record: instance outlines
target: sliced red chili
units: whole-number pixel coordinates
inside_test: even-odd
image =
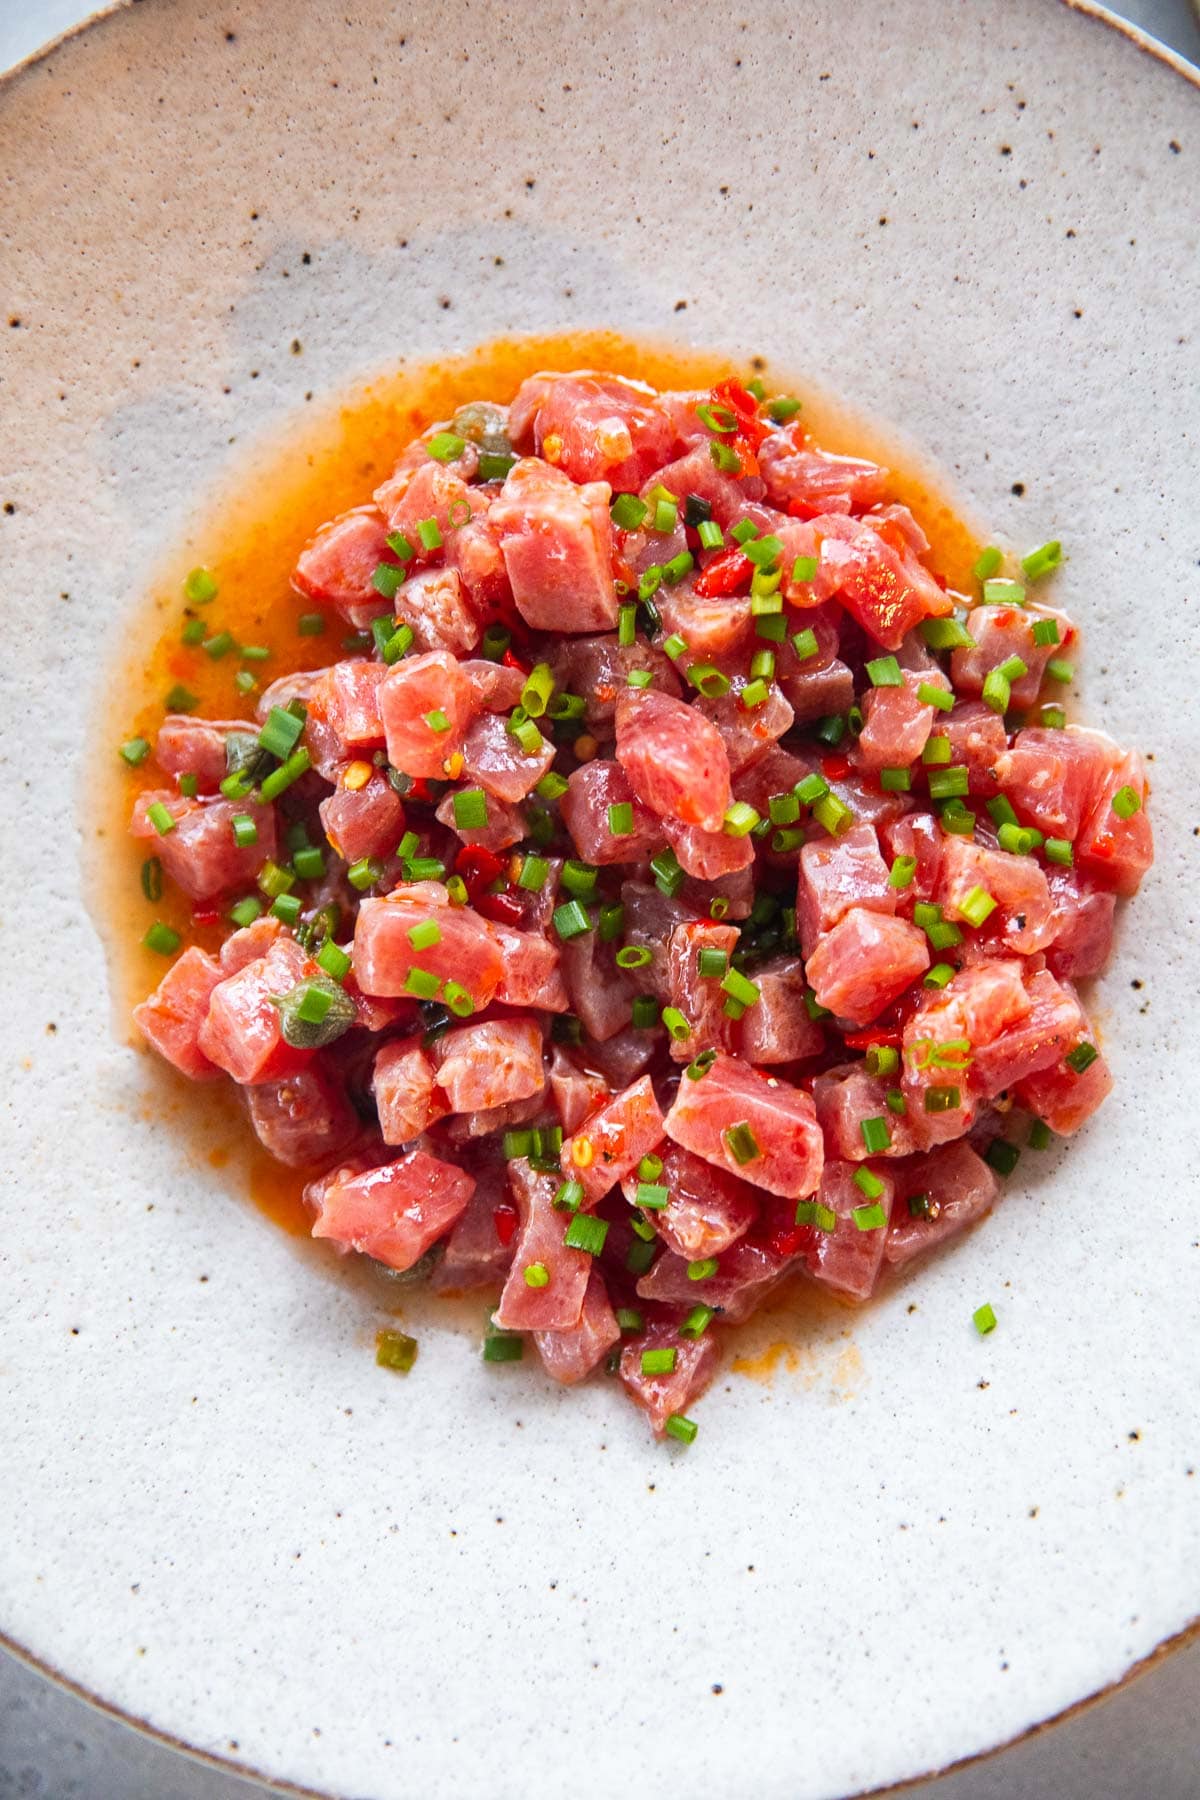
[[[483,890],[504,873],[505,864],[502,858],[491,851],[479,845],[464,845],[456,856],[455,871],[461,876],[472,896],[476,889]]]
[[[758,417],[758,403],[743,385],[734,378],[714,385],[711,391],[712,405],[727,407],[738,419],[737,447],[751,457],[768,434],[770,428]]]
[[[220,915],[217,908],[201,908],[193,909],[193,924],[198,927],[202,927],[216,925],[219,921]]]
[[[493,1220],[497,1236],[502,1246],[507,1247],[512,1241],[519,1225],[519,1216],[516,1208],[507,1202],[502,1202],[493,1209]]]
[[[850,773],[852,766],[848,758],[843,755],[831,754],[821,757],[821,770],[826,780],[832,782],[843,780]]]
[[[767,1239],[768,1247],[779,1257],[789,1257],[808,1252],[815,1247],[816,1235],[812,1227],[794,1225],[790,1227],[781,1227],[770,1234]]]
[[[754,565],[738,546],[730,546],[717,554],[697,576],[693,585],[693,592],[700,597],[723,597],[735,594],[753,578]]]
[[[843,1041],[847,1049],[864,1050],[875,1046],[886,1045],[897,1048],[901,1045],[903,1032],[900,1025],[870,1027],[858,1032],[844,1034]]]
[[[530,671],[528,666],[515,656],[510,646],[505,651],[501,660],[503,666],[516,670],[527,677]]]

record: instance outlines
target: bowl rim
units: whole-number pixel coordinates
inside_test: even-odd
[[[0,1649],[102,1715],[175,1752],[213,1770],[259,1783],[266,1791],[304,1800],[341,1800],[330,1787],[315,1788],[270,1775],[249,1763],[201,1748],[115,1704],[16,1641],[0,1625]],[[1200,1641],[1200,1612],[1181,1628],[1163,1639],[1118,1678],[995,1745],[885,1785],[858,1790],[846,1800],[883,1800],[1002,1755],[1087,1712],[1135,1683],[1177,1651]],[[1095,0],[1055,0],[1058,4],[1125,39],[1135,50],[1157,61],[1200,93],[1200,68],[1140,27]],[[0,73],[0,102],[10,87],[75,38],[132,9],[140,0],[116,0],[101,6]]]

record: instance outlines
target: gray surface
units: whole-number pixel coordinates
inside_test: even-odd
[[[910,1792],[919,1800],[1016,1800],[1051,1795],[1061,1800],[1200,1800],[1200,1645],[1179,1652],[1104,1703],[1012,1750]],[[98,1713],[19,1662],[0,1654],[0,1800],[227,1800],[245,1800],[264,1791],[257,1784],[212,1771],[138,1735],[120,1723]],[[91,10],[86,0],[0,0],[0,69],[15,63]],[[1200,63],[1200,27],[1186,0],[1127,0],[1122,10],[1149,32]]]

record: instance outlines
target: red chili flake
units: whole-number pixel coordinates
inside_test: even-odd
[[[524,918],[524,913],[521,903],[513,896],[503,893],[490,893],[485,891],[472,896],[472,902],[476,911],[484,917],[498,922],[520,927]]]
[[[711,401],[714,406],[724,406],[734,414],[738,421],[738,434],[734,444],[739,452],[753,460],[754,453],[771,429],[758,417],[758,402],[737,379],[729,379],[714,386],[711,390]]]
[[[754,565],[738,546],[730,546],[717,554],[697,576],[693,585],[693,591],[699,598],[726,597],[734,594],[753,578]]]
[[[507,1202],[502,1202],[493,1209],[493,1219],[497,1236],[502,1246],[507,1247],[512,1241],[519,1225],[519,1217],[516,1207]]]
[[[461,848],[456,858],[455,870],[462,877],[470,892],[477,888],[484,889],[504,873],[505,865],[501,857],[479,845],[466,845]]]
[[[826,780],[832,782],[843,780],[850,773],[852,766],[848,758],[839,754],[831,754],[821,757],[821,770]]]
[[[219,921],[219,911],[215,908],[194,908],[192,917],[194,926],[202,927],[216,925]]]
[[[410,802],[421,803],[430,803],[432,798],[428,786],[427,778],[422,777],[412,779],[412,783],[406,797]]]
[[[516,670],[527,678],[530,669],[516,657],[510,647],[506,649],[501,660],[503,666]]]
[[[877,1046],[884,1045],[899,1048],[902,1041],[902,1027],[898,1025],[870,1027],[858,1032],[845,1034],[843,1040],[846,1047],[850,1049],[866,1049]]]
[[[794,1225],[780,1227],[769,1235],[767,1239],[768,1247],[779,1257],[789,1257],[806,1252],[815,1247],[816,1237],[813,1227]]]

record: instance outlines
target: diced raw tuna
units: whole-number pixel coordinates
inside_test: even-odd
[[[894,1195],[894,1181],[888,1166],[875,1167],[871,1172],[884,1191],[868,1199],[855,1181],[856,1167],[848,1162],[831,1162],[826,1165],[816,1201],[836,1214],[838,1222],[832,1232],[817,1230],[816,1241],[805,1257],[810,1275],[820,1284],[857,1303],[870,1298],[882,1268]],[[882,1208],[883,1223],[860,1228],[854,1214],[871,1207]]]
[[[853,906],[821,940],[805,963],[817,1002],[854,1026],[865,1026],[931,965],[925,932],[905,920]]]
[[[503,957],[486,921],[470,908],[450,908],[445,888],[434,882],[399,887],[383,898],[367,898],[360,904],[355,927],[353,956],[356,977],[364,993],[386,997],[405,995],[410,970],[417,966],[443,981],[453,980],[467,990],[478,1012],[492,999],[503,976]],[[440,942],[417,951],[409,941],[409,930],[433,917],[440,929]]]
[[[436,1073],[431,1059],[423,1047],[420,1037],[385,1042],[375,1055],[372,1083],[383,1141],[390,1145],[406,1145],[419,1137],[449,1109],[446,1097],[435,1088]]]
[[[261,959],[248,964],[213,987],[208,1010],[197,1037],[200,1051],[242,1085],[276,1080],[300,1070],[310,1059],[313,1052],[290,1047],[282,1037],[280,1012],[270,998],[288,993],[298,982],[321,972],[291,938],[280,936]]]
[[[803,725],[831,715],[844,714],[853,703],[855,694],[853,673],[847,665],[838,659],[824,666],[809,668],[803,665],[796,669],[783,671],[779,678],[782,689],[793,710],[795,725]]]
[[[1003,719],[980,701],[958,702],[951,714],[938,714],[931,735],[949,738],[951,764],[967,767],[971,796],[983,799],[990,798],[999,792],[1000,785],[995,768],[1008,747]]]
[[[693,706],[693,717],[698,714],[708,717],[723,739],[730,772],[735,776],[767,755],[793,723],[793,712],[779,684],[772,682],[769,686],[767,699],[758,707],[748,708],[741,701],[748,684],[748,677],[734,675],[729,693],[715,699],[698,699]]]
[[[652,1321],[645,1330],[623,1347],[620,1362],[620,1376],[630,1396],[648,1415],[656,1435],[663,1435],[668,1417],[686,1414],[687,1407],[701,1395],[712,1381],[719,1359],[719,1348],[711,1330],[698,1339],[681,1339],[674,1326],[667,1321]],[[675,1362],[671,1373],[649,1374],[642,1369],[643,1351],[667,1348],[675,1349]]]
[[[526,932],[496,921],[489,921],[489,930],[503,958],[503,972],[493,998],[509,1006],[532,1007],[547,1011],[562,1012],[569,1010],[570,1002],[560,965],[560,951],[556,945],[536,932]]]
[[[1044,1120],[1052,1131],[1061,1136],[1073,1135],[1101,1105],[1113,1087],[1112,1071],[1101,1053],[1081,1074],[1060,1060],[1018,1082],[1015,1091],[1017,1102]]]
[[[388,757],[393,766],[414,777],[442,778],[448,758],[462,747],[473,709],[474,691],[455,658],[446,651],[437,651],[405,659],[393,667],[378,689],[380,711],[386,735]]]
[[[999,784],[1023,820],[1028,820],[1049,836],[1076,839],[1093,808],[1102,787],[1122,758],[1118,747],[1104,733],[1070,725],[1064,729],[1027,728],[1017,733],[1010,748],[997,759],[995,769]]]
[[[889,650],[898,649],[906,635],[925,617],[944,616],[953,610],[953,602],[914,555],[901,528],[893,521],[857,521],[829,513],[813,520],[813,530],[820,544],[819,581],[813,585],[817,599],[826,599],[831,592],[872,638]]]
[[[378,689],[389,670],[385,665],[357,659],[348,659],[334,664],[323,672],[311,696],[310,705],[333,731],[349,756],[361,749],[383,746],[384,730],[379,708]]]
[[[447,1118],[444,1129],[448,1139],[457,1144],[463,1144],[479,1138],[495,1138],[496,1134],[536,1122],[541,1123],[548,1122],[544,1095],[538,1094],[529,1098],[493,1108],[487,1108],[463,1114],[454,1114]]]
[[[908,887],[897,892],[898,910],[910,911],[915,901],[931,902],[936,892],[940,875],[943,843],[947,840],[932,815],[920,813],[881,823],[878,835],[884,854],[890,866],[903,856],[915,858],[916,868]]]
[[[624,937],[627,944],[650,949],[653,961],[636,972],[640,989],[669,1002],[670,990],[668,951],[673,931],[680,924],[696,920],[699,913],[684,891],[673,897],[665,895],[657,888],[635,881],[625,881],[621,889],[621,902],[624,908]]]
[[[1148,782],[1144,759],[1136,752],[1123,757],[1100,784],[1099,791],[1075,846],[1078,865],[1095,879],[1124,896],[1134,895],[1153,860],[1153,839],[1147,810]],[[1113,798],[1123,790],[1131,790],[1140,802],[1138,809],[1126,819],[1113,810]]]
[[[220,965],[224,975],[234,974],[251,962],[263,957],[283,932],[281,920],[269,914],[264,914],[247,927],[235,931],[221,946],[219,954]]]
[[[1044,970],[1031,976],[1027,984],[1031,1010],[990,1041],[976,1047],[973,1073],[980,1090],[989,1097],[1001,1093],[1020,1080],[1053,1066],[1087,1034],[1087,1019],[1075,995]]]
[[[1011,701],[1016,709],[1032,706],[1037,698],[1046,664],[1053,657],[1061,656],[1075,637],[1074,627],[1066,615],[1045,608],[984,605],[972,610],[967,626],[975,648],[957,648],[951,655],[951,674],[955,690],[964,695],[979,696],[988,673],[1016,655],[1026,666],[1027,673],[1011,682]],[[1060,634],[1058,644],[1043,645],[1034,641],[1034,625],[1048,619],[1055,621]]]
[[[813,1099],[824,1136],[827,1156],[844,1161],[861,1162],[870,1154],[897,1157],[908,1155],[919,1147],[911,1113],[896,1114],[888,1107],[886,1095],[896,1081],[868,1075],[862,1062],[833,1068],[820,1074],[813,1083]],[[862,1122],[871,1119],[884,1119],[891,1140],[882,1151],[868,1152],[862,1133]]]
[[[688,1262],[719,1256],[744,1237],[760,1216],[759,1196],[748,1184],[668,1141],[661,1149],[662,1173],[655,1178],[655,1184],[667,1188],[669,1197],[665,1208],[647,1214],[669,1249]],[[637,1205],[638,1178],[636,1169],[622,1181],[624,1195],[631,1205]],[[656,1298],[672,1299],[669,1294],[654,1294]]]
[[[652,690],[628,690],[618,697],[616,712],[617,757],[635,794],[652,812],[718,833],[732,799],[729,759],[720,732],[693,707]]]
[[[724,1013],[726,996],[722,988],[722,975],[706,976],[700,974],[699,959],[702,950],[723,955],[727,971],[740,936],[735,928],[715,922],[701,921],[677,925],[671,935],[668,952],[668,991],[671,1005],[683,1013],[691,1027],[691,1036],[681,1041],[671,1038],[670,1053],[676,1061],[688,1062],[710,1047],[731,1051],[735,1035],[734,1021]]]
[[[681,636],[688,646],[690,660],[723,664],[752,645],[754,634],[750,595],[707,597],[696,594],[687,583],[676,587],[660,587],[654,602],[662,620],[665,634]]]
[[[152,1048],[192,1080],[214,1080],[221,1072],[199,1048],[199,1036],[213,991],[225,976],[220,964],[201,949],[193,946],[185,950],[166,972],[152,996],[133,1009],[133,1018]]]
[[[577,1131],[587,1117],[609,1097],[609,1085],[601,1075],[584,1070],[557,1044],[553,1049],[549,1077],[550,1087],[564,1132],[569,1135]]]
[[[322,825],[331,845],[346,862],[353,864],[364,858],[385,858],[393,854],[404,832],[405,818],[402,800],[385,776],[375,770],[364,785],[353,789],[340,785],[318,808]]]
[[[538,1022],[529,1016],[486,1020],[451,1028],[434,1045],[438,1084],[447,1096],[451,1111],[458,1113],[494,1108],[541,1094],[545,1086],[542,1031]]]
[[[345,617],[353,621],[356,611],[370,604],[379,613],[385,605],[371,579],[380,562],[399,567],[386,542],[388,527],[376,506],[362,506],[342,515],[322,527],[302,549],[292,576],[292,586],[303,596],[319,604],[333,606]]]
[[[727,1324],[744,1323],[764,1302],[794,1268],[792,1260],[763,1245],[742,1240],[718,1257],[718,1273],[703,1280],[693,1280],[688,1274],[688,1259],[669,1251],[658,1258],[646,1275],[637,1282],[638,1298],[686,1308],[701,1304],[711,1306]]]
[[[582,1308],[577,1324],[565,1330],[546,1330],[533,1332],[534,1342],[547,1374],[562,1385],[573,1385],[582,1380],[603,1361],[608,1352],[620,1341],[621,1334],[602,1275],[597,1267],[592,1266],[584,1293]]]
[[[759,1000],[747,1009],[740,1023],[740,1054],[754,1065],[774,1065],[800,1060],[819,1054],[824,1048],[825,1037],[821,1025],[811,1019],[804,1004],[807,981],[801,957],[784,955],[757,965],[752,971],[752,980],[759,990]]]
[[[453,1227],[446,1241],[445,1252],[433,1273],[432,1284],[437,1293],[462,1293],[502,1284],[512,1261],[516,1214],[508,1212],[506,1171],[486,1166],[477,1172],[477,1185],[466,1208]],[[497,1219],[498,1211],[509,1232],[507,1243],[501,1235]]]
[[[903,686],[869,687],[861,702],[865,722],[858,740],[857,755],[862,767],[877,770],[910,766],[919,758],[934,727],[935,707],[918,699],[918,689],[923,684],[946,691],[949,685],[941,672],[925,674],[903,673]]]
[[[412,1267],[464,1212],[475,1187],[474,1179],[465,1169],[415,1148],[391,1163],[335,1179],[325,1188],[312,1230],[313,1237],[330,1239],[343,1248],[358,1251],[399,1272]]]
[[[1047,871],[1052,910],[1050,927],[1054,933],[1046,947],[1046,961],[1051,973],[1061,980],[1078,980],[1101,973],[1108,961],[1112,946],[1116,897],[1110,890],[1098,888],[1074,869],[1052,868]]]
[[[685,1073],[664,1125],[668,1136],[710,1163],[765,1190],[796,1199],[807,1197],[819,1184],[823,1162],[823,1140],[811,1097],[776,1077],[764,1077],[734,1058],[719,1054],[711,1068],[696,1081]],[[749,1128],[752,1144],[736,1128],[743,1125]],[[745,1163],[739,1161],[735,1149],[749,1154]]]
[[[395,618],[411,628],[417,648],[423,651],[446,650],[460,657],[469,654],[477,645],[482,634],[482,620],[456,568],[435,568],[417,571],[398,588],[390,605]]]
[[[469,711],[472,717],[481,712],[505,713],[511,711],[519,702],[526,678],[520,668],[480,658],[463,660],[459,665],[460,671],[467,681],[470,692]]]
[[[616,491],[633,491],[667,459],[674,441],[674,427],[658,396],[646,386],[608,375],[545,373],[526,378],[510,407],[510,431],[514,445],[536,447],[537,454],[579,483],[605,481]]]
[[[587,1062],[604,1080],[611,1092],[618,1093],[631,1085],[655,1060],[661,1042],[656,1031],[628,1025],[603,1042],[589,1044],[586,1049]]]
[[[520,1231],[514,1246],[512,1263],[494,1320],[505,1330],[568,1331],[578,1325],[594,1260],[587,1252],[566,1247],[564,1241],[571,1214],[554,1208],[553,1199],[561,1183],[555,1176],[533,1171],[524,1158],[509,1163],[509,1183],[520,1217]],[[525,1270],[539,1263],[550,1277],[544,1286],[532,1286],[525,1280]]]
[[[682,689],[674,667],[664,653],[640,640],[631,646],[621,646],[611,634],[600,636],[566,638],[551,648],[548,658],[557,690],[581,697],[585,703],[584,716],[590,727],[611,725],[618,695],[627,688],[630,671],[651,671],[655,690],[677,697]]]
[[[678,498],[681,512],[686,497],[693,496],[708,502],[713,518],[723,527],[728,527],[745,515],[748,501],[760,501],[764,492],[763,482],[755,476],[740,477],[718,470],[713,462],[707,442],[698,442],[686,455],[646,476],[643,488],[643,496],[653,487],[661,486]]]
[[[961,1139],[895,1165],[896,1197],[884,1250],[887,1263],[900,1266],[964,1230],[989,1210],[1000,1190],[997,1175],[969,1144]],[[915,1216],[910,1209],[909,1200],[926,1195],[926,1206]]]
[[[290,1167],[323,1166],[348,1147],[360,1130],[359,1120],[342,1087],[317,1061],[279,1080],[248,1087],[245,1092],[250,1121],[261,1144],[274,1159]]]
[[[157,732],[154,755],[159,767],[166,776],[195,775],[199,791],[212,792],[227,775],[226,738],[231,733],[246,733],[246,721],[201,721],[188,715],[167,714]]]
[[[682,867],[688,875],[705,882],[716,881],[752,867],[755,855],[755,844],[748,834],[740,837],[724,832],[707,832],[696,826],[685,825],[668,817],[657,822]]]
[[[637,990],[629,977],[614,964],[611,946],[601,942],[596,930],[573,937],[560,947],[560,965],[572,1010],[580,1019],[588,1035],[595,1040],[606,1041],[630,1023],[632,996]],[[646,972],[636,971],[639,978]]]
[[[643,1076],[607,1102],[587,1119],[582,1129],[564,1142],[561,1161],[565,1177],[579,1181],[584,1189],[583,1208],[593,1208],[605,1194],[663,1141],[664,1123],[649,1076]]]
[[[517,607],[527,624],[537,630],[570,633],[592,633],[617,626],[618,602],[611,571],[612,535],[608,506],[611,492],[603,482],[577,488],[564,473],[534,458],[515,463],[491,512]]]
[[[959,971],[943,991],[925,994],[903,1028],[901,1087],[907,1102],[907,1119],[913,1141],[906,1146],[917,1151],[962,1135],[974,1120],[977,1096],[985,1090],[983,1056],[1008,1031],[1020,1031],[1032,1012],[1032,1001],[1024,981],[1025,968],[1019,960],[998,959],[973,964]],[[926,1101],[930,1088],[958,1089],[959,1105],[943,1105],[931,1111]]]
[[[410,475],[398,482],[395,477],[376,492],[375,499],[386,517],[388,530],[403,534],[416,551],[421,548],[418,526],[422,521],[435,520],[444,543],[448,541],[467,514],[487,507],[487,497],[477,489],[468,486],[458,471],[452,467],[427,458]]]
[[[837,455],[810,447],[802,427],[770,432],[756,452],[769,501],[784,510],[797,503],[814,515],[831,512],[858,513],[881,502],[886,494],[888,470],[865,459]]]
[[[836,838],[819,838],[806,843],[801,850],[797,902],[797,929],[805,956],[811,955],[825,935],[855,906],[881,914],[895,914],[899,892],[889,884],[889,867],[880,853],[877,833],[872,825],[862,823]]]
[[[447,792],[437,806],[435,816],[441,824],[448,826],[463,843],[498,853],[510,848],[526,836],[529,823],[522,809],[492,795],[485,797],[485,822],[479,826],[459,824],[454,805],[455,795],[460,789]]]
[[[454,529],[445,542],[444,554],[446,567],[456,572],[462,584],[470,610],[482,621],[499,614],[511,616],[512,591],[499,541],[499,529],[491,517],[491,502],[485,490],[477,488],[471,491],[472,518]]]
[[[130,826],[133,837],[152,842],[166,876],[194,900],[207,900],[253,883],[264,862],[275,855],[276,845],[274,808],[260,805],[249,799],[234,802],[221,798],[187,798],[168,790],[146,790],[137,797]],[[238,814],[250,817],[258,831],[255,841],[241,848],[234,838],[233,820]],[[161,803],[176,821],[174,827],[161,836],[148,816],[151,804]]]
[[[595,864],[644,860],[662,847],[664,834],[660,818],[639,800],[619,762],[595,759],[576,768],[568,779],[568,788],[559,801],[560,812],[580,858]],[[610,829],[609,810],[612,805],[631,805],[633,833],[616,837]]]
[[[959,922],[968,917],[963,908],[976,889],[981,889],[998,904],[981,929],[989,941],[999,941],[1009,948],[1028,955],[1044,948],[1051,938],[1052,903],[1045,874],[1033,858],[986,847],[954,834],[944,842],[937,897],[946,918]]]

